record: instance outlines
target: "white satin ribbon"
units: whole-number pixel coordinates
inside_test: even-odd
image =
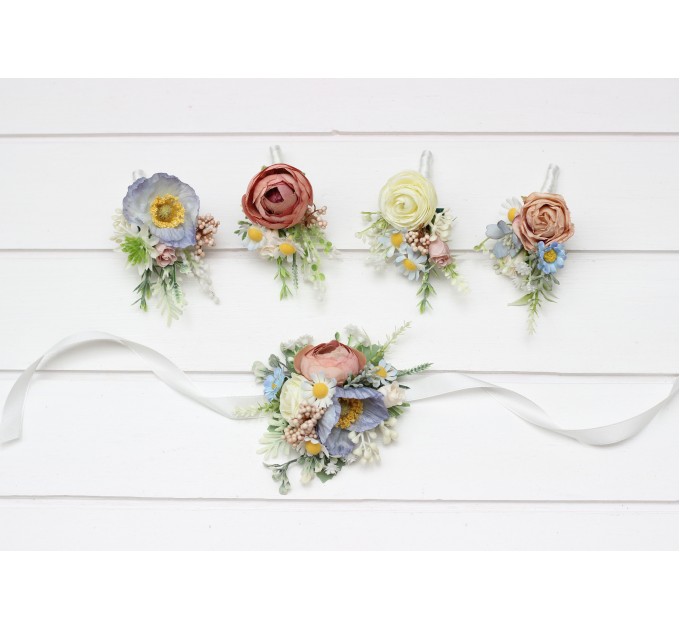
[[[209,397],[200,393],[184,372],[162,354],[143,345],[105,332],[90,331],[78,333],[63,339],[41,356],[22,373],[13,386],[6,400],[0,425],[0,444],[20,438],[22,432],[23,408],[32,376],[44,362],[77,347],[102,342],[112,342],[130,350],[146,362],[156,376],[173,390],[227,418],[236,419],[247,417],[256,417],[260,414],[246,416],[236,410],[264,403],[262,396],[251,396]],[[496,398],[500,404],[523,420],[537,427],[592,445],[605,445],[623,441],[639,433],[678,392],[678,382],[676,378],[668,395],[649,409],[632,417],[607,425],[575,430],[563,429],[549,417],[545,411],[530,399],[514,391],[494,385],[466,374],[454,373],[438,373],[418,376],[410,386],[408,401],[423,400],[473,390],[486,391]]]
[[[23,418],[23,409],[30,382],[34,374],[43,363],[74,348],[101,342],[111,342],[125,347],[145,361],[156,376],[170,388],[225,417],[236,419],[258,416],[254,415],[247,416],[237,413],[237,408],[248,408],[263,402],[262,396],[252,396],[210,397],[199,392],[193,382],[178,367],[162,354],[141,344],[104,332],[86,331],[64,338],[36,360],[21,374],[13,386],[6,400],[0,425],[0,443],[5,443],[19,438],[22,432]]]

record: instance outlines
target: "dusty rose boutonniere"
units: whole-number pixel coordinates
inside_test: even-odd
[[[169,323],[180,317],[187,303],[181,285],[183,276],[192,275],[215,303],[220,303],[213,290],[209,272],[204,262],[205,248],[214,246],[214,237],[220,223],[211,214],[200,215],[200,201],[193,188],[176,177],[165,173],[157,173],[147,178],[142,171],[136,171],[122,203],[122,208],[113,216],[114,234],[112,238],[118,245],[116,249],[126,254],[128,266],[135,268],[139,275],[139,283],[135,289],[138,297],[135,303],[144,311],[148,310],[148,299],[154,298]]]
[[[502,205],[503,218],[496,223],[487,226],[486,237],[474,250],[486,252],[494,261],[494,268],[498,274],[511,278],[517,288],[523,291],[524,295],[510,305],[528,306],[529,312],[528,326],[530,334],[535,332],[537,316],[544,300],[555,302],[552,295],[555,285],[559,284],[557,273],[565,264],[568,255],[563,244],[574,235],[574,229],[570,212],[563,197],[555,192],[559,168],[555,165],[550,165],[541,192],[534,192],[522,198],[510,197]],[[493,246],[488,245],[489,240],[493,242]]]
[[[297,289],[300,277],[314,284],[317,290],[323,289],[324,275],[321,269],[321,254],[329,255],[334,253],[333,244],[326,238],[324,230],[328,226],[325,219],[326,207],[315,206],[312,186],[303,172],[293,166],[283,163],[279,147],[271,147],[273,165],[264,168],[252,178],[242,199],[242,209],[247,219],[239,222],[236,234],[240,236],[249,250],[258,252],[261,257],[275,261],[277,265],[276,277],[281,283],[280,299],[292,296],[289,282]]]
[[[436,292],[430,280],[440,273],[461,290],[467,289],[457,270],[457,264],[448,243],[454,218],[450,209],[438,207],[436,191],[430,178],[432,155],[428,150],[422,153],[420,171],[403,171],[390,178],[383,187],[379,196],[379,210],[375,212],[363,212],[364,217],[371,225],[356,235],[370,244],[370,262],[380,268],[392,263],[400,273],[410,280],[418,283],[419,309],[421,314],[431,307],[429,298]]]

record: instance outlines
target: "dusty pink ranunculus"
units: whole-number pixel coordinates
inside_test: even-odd
[[[435,240],[430,242],[428,254],[431,261],[432,261],[440,267],[444,267],[452,262],[452,258],[451,260],[450,250],[446,242],[444,242],[440,237]]]
[[[512,226],[513,230],[527,251],[535,251],[537,244],[541,241],[548,245],[554,242],[563,243],[574,235],[574,226],[571,221],[570,212],[563,197],[558,194],[534,192],[524,199],[524,204],[522,209],[513,220]]]
[[[246,194],[242,198],[242,208],[247,217],[254,223],[273,229],[283,229],[296,225],[303,220],[308,207],[313,203],[313,192],[311,184],[302,172],[295,167],[285,164],[275,164],[260,171],[249,183]]]
[[[155,260],[157,264],[161,267],[165,267],[172,264],[177,260],[177,256],[173,247],[160,243],[155,246],[155,248],[158,254]]]
[[[315,346],[309,345],[302,348],[296,355],[294,359],[295,370],[309,380],[316,374],[322,373],[328,378],[334,378],[341,386],[350,374],[355,375],[362,371],[366,364],[366,358],[364,354],[353,348],[334,340],[328,343],[323,343]]]

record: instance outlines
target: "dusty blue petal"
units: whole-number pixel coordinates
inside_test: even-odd
[[[339,402],[336,397],[322,417],[316,428],[319,439],[320,442],[325,445],[330,433],[337,422],[340,414],[341,407]]]
[[[329,453],[332,457],[347,457],[357,446],[350,440],[348,431],[335,427],[331,432],[324,444]]]
[[[351,425],[350,429],[356,432],[363,432],[374,428],[380,424],[390,416],[384,402],[384,396],[378,391],[379,398],[371,398],[364,400],[362,413],[359,419]]]
[[[502,222],[497,225],[492,224],[487,226],[486,231],[486,237],[493,239],[499,239],[503,237],[505,233],[499,227]]]
[[[362,432],[374,428],[390,416],[385,405],[383,394],[373,388],[362,387],[358,388],[336,388],[336,398],[351,398],[363,400],[363,410],[359,419],[351,425],[350,430],[357,432]]]
[[[503,240],[498,240],[494,246],[493,250],[493,255],[497,258],[502,258],[510,254],[510,249]]]

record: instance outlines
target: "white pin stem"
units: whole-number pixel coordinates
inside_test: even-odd
[[[426,178],[431,179],[432,173],[433,156],[432,152],[428,150],[424,150],[421,155],[420,162],[419,172]]]
[[[559,173],[559,167],[554,164],[550,164],[549,166],[542,186],[540,192],[551,193],[555,193],[557,186],[557,180]]]
[[[270,152],[272,164],[278,164],[283,163],[282,153],[279,145],[274,145],[270,147]]]
[[[133,182],[141,178],[142,178],[146,177],[145,172],[142,170],[136,170],[132,172],[132,180]]]

